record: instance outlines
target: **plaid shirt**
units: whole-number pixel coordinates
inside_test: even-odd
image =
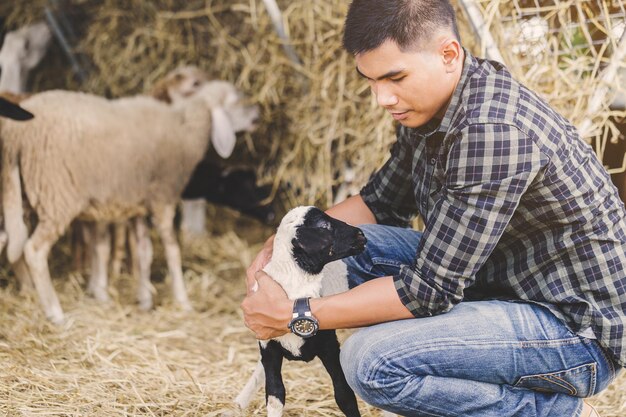
[[[576,333],[593,331],[598,340],[621,366],[626,365],[626,211],[608,175],[590,147],[582,140],[574,127],[535,94],[514,80],[500,63],[473,58],[467,51],[462,75],[442,122],[414,129],[401,127],[391,151],[391,157],[360,192],[378,223],[405,227],[418,212],[423,217],[425,228],[413,265],[404,265],[394,280],[401,301],[417,318],[446,312],[462,300],[496,298],[537,302],[547,307]]]

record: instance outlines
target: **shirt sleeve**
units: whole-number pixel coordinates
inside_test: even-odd
[[[360,192],[362,199],[374,215],[378,224],[402,227],[407,227],[416,215],[417,211],[412,185],[412,163],[415,150],[410,140],[410,133],[404,128],[400,128],[398,132],[396,141],[391,148],[391,155],[383,167],[374,174]]]
[[[539,172],[542,164],[540,151],[534,142],[514,126],[498,124],[478,124],[469,126],[453,137],[447,157],[442,195],[429,214],[427,223],[417,251],[415,263],[411,266],[403,266],[394,280],[396,289],[403,304],[417,317],[436,315],[448,311],[464,298],[464,289],[474,283],[476,274],[493,251],[519,204],[520,200]]]

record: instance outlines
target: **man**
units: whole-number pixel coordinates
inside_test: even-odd
[[[355,56],[357,70],[369,83],[379,103],[401,124],[388,161],[359,193],[328,210],[329,215],[362,227],[368,239],[366,253],[346,260],[352,290],[333,296],[310,300],[310,311],[321,329],[367,327],[353,334],[342,347],[342,365],[352,388],[368,403],[404,416],[594,416],[598,414],[580,399],[604,390],[626,362],[626,211],[602,166],[572,125],[533,93],[516,82],[501,64],[472,57],[460,44],[453,8],[447,0],[354,0],[345,21],[344,47]],[[266,274],[258,272],[271,256],[271,237],[248,270],[248,294],[242,304],[246,324],[261,340],[287,333],[294,304]],[[416,212],[424,217],[425,230],[421,233],[405,228]]]

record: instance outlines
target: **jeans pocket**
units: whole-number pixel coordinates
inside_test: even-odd
[[[594,394],[596,382],[596,363],[589,363],[562,371],[549,373],[530,375],[521,377],[514,386],[543,392],[560,393],[578,397],[587,397]]]

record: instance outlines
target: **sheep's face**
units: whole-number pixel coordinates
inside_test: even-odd
[[[209,81],[208,75],[202,70],[194,66],[185,66],[170,72],[154,87],[152,95],[158,99],[170,103],[175,103],[194,94],[204,85]]]
[[[250,132],[255,129],[255,122],[259,115],[259,111],[258,106],[249,104],[243,94],[237,90],[233,84],[223,81],[213,81],[209,83],[214,87],[213,91],[217,100],[217,105],[224,110],[235,132],[247,131]]]
[[[295,234],[291,241],[293,249],[293,257],[298,266],[308,273],[313,274],[319,274],[325,265],[333,261],[358,254],[365,249],[366,239],[361,229],[347,224],[331,217],[315,207],[308,207],[302,218],[302,222],[295,226]]]
[[[223,158],[228,158],[231,154],[234,148],[236,140],[236,132],[243,131],[252,131],[255,127],[254,123],[258,116],[258,110],[257,106],[247,104],[243,97],[231,83],[223,81],[210,81],[193,96],[197,96],[204,100],[210,109],[212,122],[212,134],[211,139],[216,152]]]

